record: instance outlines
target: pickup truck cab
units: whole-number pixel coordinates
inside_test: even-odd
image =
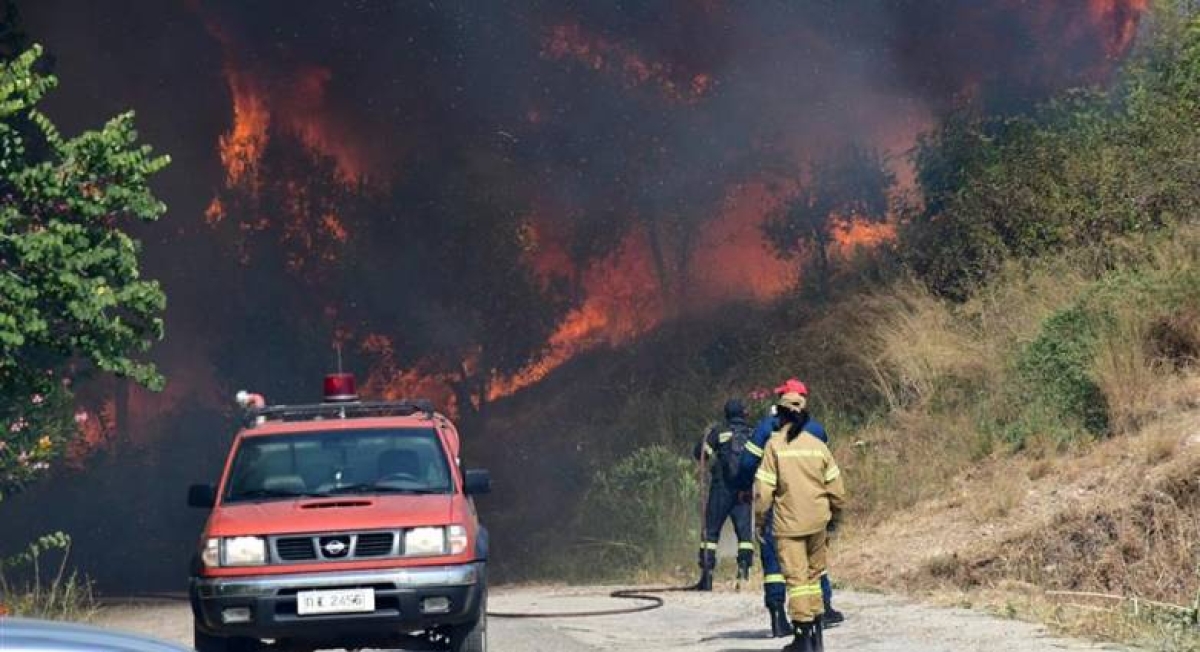
[[[487,532],[479,522],[472,496],[491,489],[487,471],[460,469],[460,438],[452,422],[423,401],[359,402],[348,374],[327,377],[325,403],[266,407],[258,395],[239,394],[247,421],[233,441],[219,483],[190,487],[189,505],[211,509],[194,557],[189,592],[194,618],[195,646],[199,652],[249,652],[271,640],[273,649],[310,650],[326,647],[351,648],[396,644],[411,636],[457,652],[483,652],[487,644]]]

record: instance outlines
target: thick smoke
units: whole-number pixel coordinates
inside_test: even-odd
[[[162,223],[144,229],[148,274],[163,279],[170,299],[167,340],[156,351],[172,386],[162,398],[92,387],[92,400],[129,402],[112,438],[127,442],[90,459],[90,473],[66,472],[7,506],[19,527],[5,529],[7,547],[46,529],[67,528],[79,538],[79,559],[110,589],[177,587],[197,523],[178,506],[184,483],[213,476],[231,429],[224,397],[246,385],[280,400],[308,400],[339,343],[348,363],[378,394],[431,393],[478,429],[487,425],[486,403],[538,381],[565,359],[593,345],[621,345],[666,321],[745,298],[770,299],[795,283],[797,264],[773,259],[758,233],[764,216],[801,182],[805,162],[852,143],[888,152],[904,177],[903,153],[941,113],[963,104],[1013,112],[1070,85],[1102,83],[1131,42],[1144,1],[870,0],[795,3],[664,0],[657,2],[311,2],[31,0],[17,3],[28,33],[53,53],[62,83],[47,107],[67,131],[76,131],[132,106],[146,139],[175,158],[157,188],[172,209]],[[127,530],[148,533],[152,560],[136,577],[125,573],[124,554],[103,542]]]

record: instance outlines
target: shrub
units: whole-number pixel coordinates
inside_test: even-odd
[[[699,537],[699,492],[695,464],[662,446],[652,446],[640,449],[595,475],[592,485],[583,502],[580,527],[583,537],[580,545],[590,551],[589,557],[595,561],[590,570],[594,572],[617,572],[635,569],[668,569],[694,555]]]
[[[1157,11],[1155,33],[1122,72],[1122,81],[1106,92],[1071,92],[1021,116],[953,115],[919,141],[914,158],[920,201],[906,211],[897,248],[909,266],[934,294],[961,301],[1002,268],[1005,259],[1035,257],[1073,247],[1103,242],[1116,235],[1151,231],[1195,217],[1200,207],[1200,167],[1195,165],[1194,153],[1200,146],[1200,122],[1195,120],[1200,74],[1200,16]]]
[[[1073,307],[1053,315],[1043,323],[1039,336],[1025,347],[1021,352],[1017,362],[1021,382],[1020,393],[1028,397],[1031,412],[1058,417],[1065,422],[1067,433],[1075,423],[1091,434],[1104,435],[1109,433],[1108,408],[1106,398],[1090,372],[1096,348],[1097,335],[1093,317],[1080,307]],[[1012,433],[1020,433],[1023,429],[1019,428]]]
[[[8,558],[0,559],[0,615],[7,614],[17,616],[75,621],[86,620],[93,616],[97,608],[90,582],[75,571],[68,571],[68,565],[71,541],[69,536],[60,531],[41,537],[28,545],[22,552]],[[53,577],[42,577],[42,563],[45,556],[58,552],[60,558]]]

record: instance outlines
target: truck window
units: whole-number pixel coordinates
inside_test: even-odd
[[[431,428],[404,428],[396,429],[340,430],[248,437],[242,439],[235,455],[224,495],[224,502],[283,499],[305,496],[402,493],[423,494],[445,494],[453,491],[449,465],[436,431]]]

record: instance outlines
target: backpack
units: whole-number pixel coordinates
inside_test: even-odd
[[[736,483],[740,472],[740,459],[747,443],[753,435],[753,430],[745,423],[728,424],[728,429],[720,431],[717,435],[716,453],[718,472],[724,481],[731,484]]]

